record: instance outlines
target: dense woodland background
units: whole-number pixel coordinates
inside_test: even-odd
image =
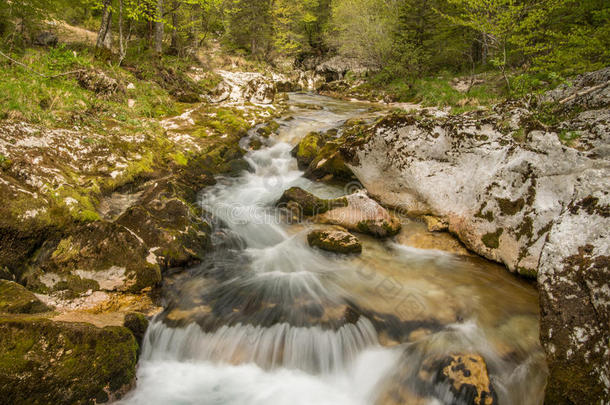
[[[374,72],[367,77],[372,84],[394,87],[403,100],[414,92],[412,83],[422,78],[438,75],[455,75],[486,71],[497,72],[501,77],[507,93],[519,95],[552,85],[571,75],[600,68],[610,63],[610,3],[603,0],[255,0],[0,0],[0,49],[17,55],[34,42],[43,22],[57,19],[98,32],[97,48],[112,47],[118,55],[115,63],[153,53],[188,58],[212,41],[218,41],[227,52],[275,65],[287,60],[302,61],[309,57],[323,57],[336,54],[356,59]]]

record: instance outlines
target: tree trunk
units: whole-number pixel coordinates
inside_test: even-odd
[[[157,54],[161,54],[163,49],[164,24],[163,21],[163,0],[157,0],[157,15],[155,23],[154,48],[154,49]]]
[[[100,48],[106,45],[106,37],[110,29],[111,14],[110,4],[111,6],[111,0],[104,0],[103,6],[103,10],[102,19],[100,27],[96,44],[96,48]]]
[[[124,59],[126,55],[125,43],[124,34],[123,8],[123,0],[119,0],[119,22],[118,20],[119,26],[119,50],[120,54],[119,65],[121,64]]]
[[[172,24],[171,43],[170,47],[175,54],[179,54],[178,33],[177,29],[179,22],[178,13],[177,13],[179,6],[178,1],[174,0],[172,7],[172,11],[171,16]]]

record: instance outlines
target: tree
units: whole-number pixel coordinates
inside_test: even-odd
[[[227,28],[230,41],[236,47],[250,52],[253,56],[266,58],[273,48],[273,29],[272,0],[230,0],[226,10],[228,17]]]
[[[443,15],[450,21],[457,25],[467,27],[479,33],[481,38],[484,64],[486,62],[491,48],[495,49],[496,57],[490,61],[502,72],[508,89],[510,90],[510,81],[507,73],[509,48],[514,36],[518,31],[524,15],[525,3],[517,0],[448,0],[448,3],[459,7],[457,15]]]
[[[328,36],[328,43],[343,55],[360,59],[364,63],[380,69],[390,60],[393,46],[392,35],[398,22],[398,12],[400,1],[396,0],[335,0],[332,5],[331,24]]]

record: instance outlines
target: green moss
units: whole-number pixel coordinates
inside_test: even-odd
[[[531,240],[533,236],[533,221],[531,217],[527,216],[523,219],[523,220],[521,224],[519,226],[517,230],[517,239],[520,240],[523,236],[527,237],[528,240]]]
[[[514,140],[518,142],[522,142],[524,141],[526,137],[526,133],[524,128],[519,128],[517,131],[513,132],[512,136]]]
[[[504,230],[503,228],[498,228],[495,232],[491,233],[488,233],[482,236],[481,240],[485,246],[491,249],[496,249],[499,247],[500,239],[501,235],[503,234]]]
[[[122,327],[108,327],[101,329],[88,324],[55,322],[42,319],[22,319],[0,318],[0,378],[3,382],[3,400],[9,403],[45,404],[50,403],[71,403],[92,404],[96,401],[108,401],[108,393],[114,394],[122,391],[133,384],[135,376],[137,345],[130,331]]]
[[[186,166],[188,163],[188,158],[181,152],[177,152],[173,154],[170,154],[170,156],[175,163],[180,166]]]
[[[525,200],[522,198],[512,201],[509,199],[499,198],[495,198],[498,205],[502,214],[511,216],[516,214],[522,210],[525,204]]]
[[[52,254],[51,258],[61,263],[71,261],[77,258],[79,254],[79,247],[73,245],[72,237],[68,237],[68,238],[61,240]]]
[[[28,314],[51,311],[50,309],[37,298],[34,294],[18,284],[11,281],[4,280],[0,280],[0,312],[13,313],[23,313]]]
[[[566,144],[564,145],[572,146],[576,140],[580,138],[583,134],[577,131],[571,131],[564,129],[565,130],[561,130],[558,136],[562,143]]]

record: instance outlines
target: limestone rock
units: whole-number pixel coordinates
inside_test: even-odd
[[[357,237],[348,232],[344,228],[338,227],[332,227],[332,228],[312,230],[308,235],[307,239],[310,246],[319,248],[331,252],[348,254],[351,253],[360,253],[362,250],[362,246]]]
[[[292,211],[296,210],[296,212],[308,216],[318,215],[324,213],[333,208],[338,207],[344,207],[348,205],[346,198],[330,199],[322,199],[298,187],[294,187],[285,191],[276,204],[281,207],[286,207]]]
[[[18,404],[40,404],[59,403],[84,404],[105,403],[119,398],[135,384],[137,344],[130,331],[122,327],[108,327],[101,329],[85,323],[76,323],[54,322],[44,319],[32,320],[0,318],[0,397],[3,403]]]
[[[115,93],[119,90],[120,86],[117,80],[109,76],[103,71],[96,69],[91,69],[78,74],[77,78],[79,85],[85,89],[104,95],[111,95]]]
[[[347,205],[342,207],[334,208],[324,213],[318,217],[318,220],[323,223],[338,225],[350,230],[369,234],[381,238],[395,235],[401,230],[401,224],[400,220],[390,213],[378,203],[369,197],[365,191],[360,191],[353,194],[346,196]]]
[[[211,228],[203,219],[203,213],[195,206],[189,204],[175,192],[176,185],[170,182],[159,181],[146,186],[135,203],[128,208],[116,221],[139,236],[150,250],[151,261],[160,264],[163,270],[179,267],[187,267],[199,263],[205,256],[210,247],[209,233]]]
[[[259,73],[251,72],[232,72],[219,70],[217,73],[222,77],[223,81],[212,91],[212,95],[209,98],[211,102],[216,102],[238,103],[251,102],[257,104],[271,104],[274,100],[276,92],[276,87],[274,81]]]
[[[329,82],[343,79],[347,72],[353,72],[357,74],[363,74],[370,70],[369,68],[356,59],[341,57],[343,56],[335,56],[316,66],[315,71],[318,75],[322,76]]]
[[[144,288],[153,286],[160,282],[161,278],[159,266],[155,261],[147,260],[150,254],[142,239],[126,227],[112,222],[100,221],[80,226],[69,235],[58,241],[49,241],[44,244],[36,259],[35,270],[28,280],[29,287],[51,291],[65,290],[72,294],[80,294],[88,290],[125,291],[137,292]]]
[[[39,300],[34,294],[15,282],[4,280],[0,280],[0,313],[17,313],[30,314],[50,311],[51,309]]]

